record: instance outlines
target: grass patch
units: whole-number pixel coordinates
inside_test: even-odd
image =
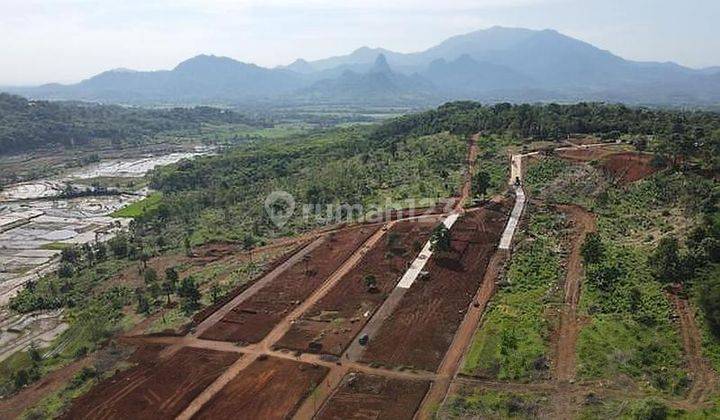
[[[180,306],[168,310],[151,324],[146,331],[147,334],[157,333],[169,330],[175,331],[184,325],[190,322],[191,318]]]
[[[548,338],[549,324],[544,314],[547,306],[552,300],[562,273],[558,248],[558,239],[554,235],[562,227],[562,221],[558,214],[531,210],[532,218],[527,236],[513,255],[506,278],[506,284],[500,290],[488,309],[482,326],[476,333],[463,367],[464,374],[502,379],[522,379],[543,376],[547,369]]]
[[[66,243],[60,242],[52,242],[50,243],[44,244],[39,248],[46,250],[54,250],[61,251],[65,249],[73,247],[75,244]]]
[[[35,405],[24,412],[19,418],[26,419],[57,418],[70,407],[72,401],[91,390],[95,385],[112,376],[119,371],[129,368],[131,364],[124,361],[132,350],[120,348],[112,345],[98,352],[95,362],[90,366],[86,366],[79,371],[59,390],[47,395]]]
[[[0,362],[0,395],[7,395],[13,392],[19,384],[18,372],[23,371],[27,372],[33,368],[33,362],[28,352],[26,351],[22,351],[12,354],[11,356]]]
[[[578,417],[583,420],[600,419],[604,419],[608,418],[634,420],[675,418],[678,413],[671,409],[663,402],[654,398],[646,398],[632,401],[616,399],[599,400],[591,402],[587,402],[582,408]]]
[[[128,205],[112,213],[110,217],[125,218],[138,218],[149,212],[158,209],[162,199],[162,194],[158,192],[154,192],[141,200]]]
[[[709,325],[702,305],[698,303],[700,298],[699,294],[703,292],[695,285],[700,285],[712,278],[720,278],[720,263],[709,267],[701,272],[695,281],[691,292],[693,295],[695,303],[694,307],[697,308],[696,317],[696,322],[702,334],[703,355],[708,358],[717,372],[720,372],[720,338],[713,334]]]
[[[478,390],[466,394],[453,396],[443,410],[443,418],[536,418],[543,407],[547,405],[548,397],[544,395],[538,395],[491,391],[483,392]]]
[[[525,187],[532,193],[538,193],[553,182],[570,168],[570,164],[564,160],[554,157],[541,157],[538,161],[532,161],[527,167],[526,174],[524,180]]]
[[[666,222],[661,214],[672,214],[659,209],[658,197],[663,193],[661,185],[645,181],[621,190],[613,187],[594,198],[594,210],[598,216],[598,230],[604,245],[604,251],[599,261],[585,266],[586,276],[580,302],[580,311],[590,320],[578,336],[578,376],[583,379],[609,379],[624,375],[635,379],[645,386],[664,393],[680,395],[687,389],[689,380],[683,366],[682,346],[676,327],[669,321],[673,310],[664,293],[663,285],[654,278],[647,261],[651,247],[638,240],[641,233]]]
[[[580,312],[589,320],[578,337],[578,376],[582,379],[610,379],[624,376],[634,378],[644,388],[671,395],[683,395],[690,381],[684,369],[682,346],[677,327],[670,321],[672,310],[663,290],[664,285],[655,279],[648,264],[648,255],[658,238],[672,233],[681,235],[692,225],[695,212],[705,206],[703,198],[711,188],[705,180],[691,174],[660,172],[649,178],[627,186],[613,185],[605,180],[596,184],[598,188],[578,188],[582,183],[572,181],[576,169],[568,170],[553,158],[546,158],[528,169],[528,183],[552,202],[576,202],[588,206],[598,216],[598,232],[604,245],[605,251],[599,261],[585,266],[586,276],[581,293]],[[591,175],[600,173],[591,167],[572,165]]]

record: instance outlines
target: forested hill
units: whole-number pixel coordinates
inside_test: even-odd
[[[720,113],[649,110],[598,104],[552,105],[501,105],[486,106],[473,102],[454,102],[430,111],[399,117],[374,126],[356,126],[315,131],[300,136],[239,145],[216,156],[201,158],[156,170],[152,177],[152,186],[163,193],[160,205],[137,221],[144,235],[165,234],[176,237],[175,243],[182,243],[181,235],[195,244],[211,240],[244,240],[244,236],[267,237],[277,233],[263,211],[263,200],[274,190],[288,191],[300,204],[384,203],[388,198],[393,202],[408,198],[440,198],[454,195],[467,153],[466,140],[469,133],[484,132],[482,147],[483,170],[489,172],[498,189],[507,179],[507,158],[503,147],[511,144],[517,147],[539,140],[562,141],[570,134],[585,133],[608,139],[620,139],[674,163],[692,162],[715,174],[720,168]],[[283,234],[290,234],[315,226],[293,219],[284,228]]]
[[[379,126],[371,136],[378,141],[391,141],[396,138],[411,135],[425,135],[445,131],[465,135],[478,132],[515,135],[520,137],[548,140],[560,140],[571,134],[594,134],[606,139],[614,139],[624,135],[647,135],[673,137],[676,142],[686,141],[691,148],[713,141],[717,144],[720,140],[720,114],[715,112],[667,110],[594,103],[532,105],[527,104],[515,105],[504,103],[488,106],[473,101],[460,101],[448,103],[433,110],[399,117]]]
[[[66,148],[87,146],[98,140],[110,141],[117,144],[129,141],[137,143],[147,136],[151,136],[162,132],[197,128],[204,123],[241,123],[256,124],[257,122],[236,112],[207,107],[185,108],[177,108],[165,110],[154,110],[116,106],[39,101],[30,101],[18,96],[0,93],[0,155],[30,151],[39,149]]]

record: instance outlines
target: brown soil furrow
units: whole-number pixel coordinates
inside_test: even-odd
[[[687,363],[687,367],[692,376],[692,385],[687,396],[688,403],[697,404],[702,402],[715,391],[717,383],[717,377],[712,367],[706,358],[702,355],[702,337],[698,327],[695,321],[695,313],[687,299],[681,297],[674,293],[670,293],[669,297],[679,318],[679,325],[685,356]]]
[[[210,350],[186,347],[174,354],[170,359],[142,362],[136,366],[120,373],[96,386],[88,393],[74,401],[73,405],[63,418],[141,418],[172,419],[205,388],[226,370],[240,356],[236,353],[226,352],[218,352]]]
[[[479,210],[466,212],[452,227],[452,250],[442,255],[434,253],[425,267],[428,274],[417,281],[407,290],[398,306],[379,328],[377,333],[370,340],[360,360],[367,363],[375,362],[387,366],[411,366],[418,369],[433,371],[438,368],[451,344],[468,308],[480,287],[486,268],[495,250],[508,215],[509,200],[499,203],[491,203]]]
[[[576,343],[581,326],[577,314],[577,307],[580,296],[581,283],[583,276],[583,270],[581,248],[587,234],[595,230],[596,221],[594,215],[579,206],[573,205],[567,205],[559,207],[568,217],[573,226],[573,237],[571,241],[571,251],[568,259],[566,276],[564,284],[564,304],[560,314],[557,338],[555,345],[554,378],[560,381],[569,381],[574,378],[576,365]]]
[[[427,381],[411,381],[394,379],[380,376],[351,372],[343,378],[342,382],[330,398],[317,412],[315,418],[320,420],[329,419],[363,418],[372,419],[412,419],[423,397],[426,393],[429,385]]]
[[[467,167],[463,183],[461,187],[460,195],[455,205],[454,211],[462,211],[464,205],[467,199],[471,197],[472,185],[472,179],[478,152],[477,142],[479,138],[479,134],[474,134],[468,139],[469,147],[467,161]]]
[[[384,236],[385,230],[377,229],[370,235],[363,242],[314,292],[288,314],[282,318],[276,326],[258,343],[257,347],[264,351],[269,350],[290,328],[297,318],[319,300],[345,275],[353,268],[367,251]],[[195,415],[210,401],[228,385],[232,382],[238,384],[237,376],[259,358],[260,352],[244,356],[219,378],[202,392],[199,396],[189,404],[178,418],[183,419],[189,419]],[[390,222],[389,226],[393,226],[395,222]]]
[[[451,384],[461,365],[462,359],[472,340],[473,335],[479,326],[486,308],[496,290],[496,284],[503,266],[508,257],[508,252],[504,250],[497,250],[488,265],[481,285],[477,292],[476,296],[468,310],[466,316],[456,334],[454,339],[443,360],[438,371],[439,378],[431,385],[430,391],[426,396],[418,413],[417,418],[422,419],[431,418],[433,409],[445,399]]]
[[[244,369],[243,375],[238,375],[217,393],[208,403],[204,405],[194,418],[201,419],[232,418],[267,419],[279,419],[291,417],[301,404],[323,380],[329,371],[327,367],[309,365],[290,360],[270,357],[265,359],[258,359]],[[314,395],[308,399],[313,400]]]

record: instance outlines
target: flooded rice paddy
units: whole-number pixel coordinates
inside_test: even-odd
[[[141,177],[154,168],[209,153],[207,149],[199,149],[194,152],[174,153],[157,156],[146,156],[133,159],[103,161],[73,170],[61,176],[7,186],[0,194],[0,306],[5,306],[21,289],[25,283],[55,270],[61,248],[69,244],[80,244],[107,240],[128,224],[130,219],[120,219],[109,216],[115,211],[146,196],[150,192],[146,189],[124,194],[66,199],[59,196],[67,184],[82,186],[87,184],[87,180],[106,177],[110,178]],[[0,312],[0,360],[29,345],[32,340],[41,346],[49,342],[68,327],[61,321],[62,311],[47,312],[22,315],[11,315],[5,307]]]

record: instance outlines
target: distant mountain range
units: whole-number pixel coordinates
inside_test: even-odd
[[[665,63],[629,61],[586,43],[551,30],[540,30],[494,27],[451,38],[425,51],[405,54],[383,49],[360,48],[347,55],[312,61],[299,59],[289,65],[270,69],[224,57],[200,55],[183,62],[171,70],[142,72],[123,69],[107,71],[73,85],[50,84],[36,87],[4,89],[33,98],[76,100],[132,104],[241,104],[275,102],[292,104],[432,105],[452,99],[473,99],[491,102],[580,101],[608,101],[635,104],[665,105],[716,106],[720,103],[720,67],[693,69],[669,62]]]

